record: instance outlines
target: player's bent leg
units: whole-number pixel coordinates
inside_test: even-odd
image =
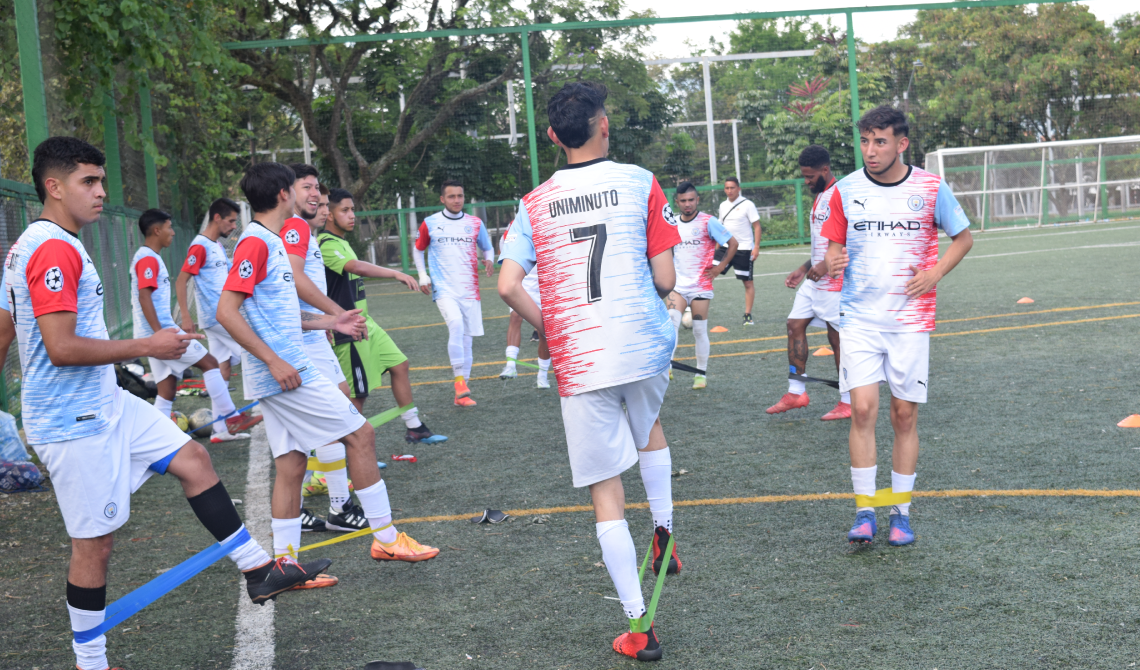
[[[673,529],[673,504],[671,488],[672,470],[671,456],[659,419],[654,424],[650,432],[648,445],[638,453],[641,475],[653,521],[654,531],[652,541],[652,566],[654,574],[658,574],[664,561],[664,554]],[[677,553],[676,541],[666,568],[667,574],[679,574],[682,565]]]
[[[700,370],[707,372],[708,361],[710,354],[710,343],[708,335],[708,316],[711,299],[702,297],[693,299],[689,304],[692,311],[692,328],[695,345],[696,367]],[[693,389],[704,389],[707,385],[707,375],[703,373],[694,376]]]
[[[519,356],[521,341],[521,330],[523,319],[518,313],[512,310],[509,316],[509,320],[507,338],[507,345],[505,353],[507,360],[503,370],[500,372],[500,379],[512,379],[517,377],[517,373],[516,362]]]
[[[177,380],[173,375],[169,375],[156,382],[156,388],[157,394],[154,401],[154,406],[164,417],[171,418],[176,391],[177,384]]]

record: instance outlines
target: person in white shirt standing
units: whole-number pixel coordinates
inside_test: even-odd
[[[729,265],[735,272],[736,277],[743,282],[745,289],[745,311],[743,321],[744,326],[754,325],[752,311],[755,295],[753,276],[753,264],[758,252],[761,235],[760,217],[754,203],[742,195],[738,178],[729,176],[725,181],[724,189],[727,199],[719,205],[719,221],[738,242],[738,247]],[[714,260],[719,263],[727,253],[727,247],[719,247]],[[727,266],[721,274],[727,272]]]

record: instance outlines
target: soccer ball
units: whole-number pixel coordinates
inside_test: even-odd
[[[211,423],[214,417],[210,408],[200,408],[192,413],[189,418],[189,428],[193,430],[194,437],[209,437],[213,431],[213,426]]]
[[[681,322],[683,327],[687,329],[692,329],[692,315],[691,308],[687,308],[683,314]]]
[[[176,424],[181,431],[187,431],[189,427],[189,421],[184,413],[177,411],[173,411],[171,414],[171,418]]]

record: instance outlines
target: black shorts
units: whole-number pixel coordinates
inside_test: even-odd
[[[726,274],[730,268],[734,270],[737,279],[744,281],[751,281],[753,278],[753,261],[751,258],[751,250],[738,250],[735,254],[733,258],[721,274]],[[722,260],[727,249],[726,247],[718,247],[714,255],[714,261],[718,263]]]

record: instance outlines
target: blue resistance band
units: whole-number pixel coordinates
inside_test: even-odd
[[[213,424],[240,414],[245,411],[253,407],[259,403],[259,400],[256,400],[251,403],[230,413],[217,418],[215,420],[191,430],[185,431],[186,434],[192,437],[195,437],[193,433],[198,430],[206,426],[213,425]]]
[[[247,530],[243,527],[241,532],[224,544],[216,543],[207,548],[116,601],[107,607],[105,621],[97,627],[83,631],[73,631],[74,640],[79,643],[87,643],[97,638],[159,599],[251,539]]]

